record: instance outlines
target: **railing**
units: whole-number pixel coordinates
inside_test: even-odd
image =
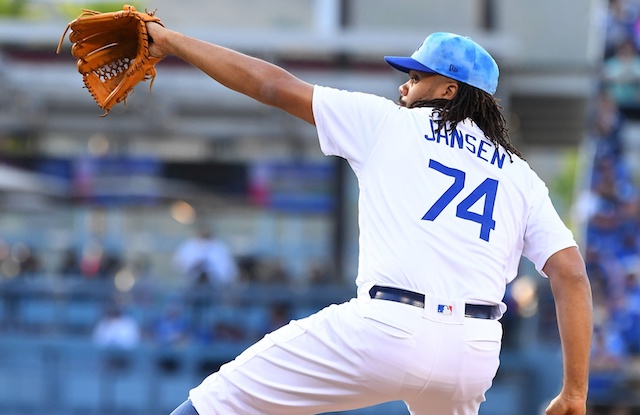
[[[143,328],[161,316],[166,307],[171,305],[178,306],[194,325],[203,322],[209,323],[218,318],[231,318],[240,323],[250,324],[251,315],[267,315],[271,306],[286,302],[293,318],[304,317],[330,304],[347,300],[355,294],[355,287],[348,285],[299,286],[271,284],[236,285],[228,287],[189,287],[152,282],[138,282],[130,291],[119,292],[112,280],[101,280],[51,275],[36,275],[18,279],[0,280],[0,330],[10,333],[84,336],[89,335],[109,304],[117,303],[123,311],[133,316]]]

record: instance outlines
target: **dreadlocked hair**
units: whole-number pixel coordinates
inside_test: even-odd
[[[507,152],[511,161],[513,154],[524,160],[523,156],[512,144],[509,137],[507,123],[497,99],[491,95],[479,89],[463,83],[458,83],[458,91],[453,100],[440,99],[416,101],[410,107],[434,107],[434,113],[438,115],[434,118],[437,123],[437,132],[448,127],[453,130],[457,124],[467,119],[471,119],[484,133],[487,138],[497,147],[502,146]]]

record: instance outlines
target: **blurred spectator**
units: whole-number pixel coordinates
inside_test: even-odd
[[[265,259],[267,258],[261,260],[255,270],[254,281],[259,283],[274,284],[287,284],[290,280],[289,272],[285,268],[281,260],[277,258]]]
[[[243,283],[250,283],[255,282],[256,275],[259,264],[259,259],[254,255],[242,255],[237,260],[239,272],[239,281]]]
[[[161,345],[170,346],[179,346],[188,343],[190,339],[190,324],[181,306],[176,304],[170,304],[165,309],[162,315],[157,319],[153,325],[153,340]]]
[[[637,339],[640,334],[640,327],[638,327],[638,321],[634,312],[628,307],[629,303],[625,294],[621,292],[616,292],[611,296],[609,306],[609,329],[618,333],[622,337],[627,353],[632,354],[638,354],[640,351],[637,346]]]
[[[210,229],[206,228],[201,228],[195,237],[186,241],[179,246],[174,256],[174,264],[179,271],[187,278],[188,282],[192,285],[200,286],[205,285],[216,286],[221,284],[226,285],[237,281],[239,272],[237,263],[226,243],[216,237]]]
[[[239,324],[229,321],[217,321],[213,326],[212,341],[237,342],[242,341],[246,339],[246,332],[245,327]]]
[[[612,154],[615,158],[621,156],[622,146],[620,132],[623,125],[624,119],[614,100],[606,90],[601,90],[598,96],[593,117],[594,122],[593,129],[596,139],[596,155]]]
[[[628,327],[625,333],[628,350],[632,355],[640,356],[640,286],[636,270],[631,270],[626,273],[624,281],[624,305],[627,311]]]
[[[622,112],[630,118],[640,118],[640,57],[634,43],[631,39],[627,39],[616,47],[615,54],[604,61],[602,78],[604,83],[605,89]]]
[[[152,269],[152,262],[149,256],[145,254],[141,254],[131,260],[130,269],[135,281],[132,291],[133,299],[137,307],[147,308],[152,306],[156,300],[156,292],[158,288],[158,280]]]
[[[219,342],[228,343],[241,342],[247,340],[247,329],[239,320],[229,319],[214,319],[216,320],[202,326],[198,334],[199,341],[203,343],[208,344]]]
[[[585,258],[585,262],[588,274],[592,283],[592,289],[594,297],[594,304],[598,298],[607,298],[609,294],[608,284],[610,271],[607,268],[607,264],[604,258],[604,254],[595,243],[591,243],[586,247]]]
[[[24,248],[23,254],[18,256],[21,261],[21,273],[24,275],[30,275],[37,274],[42,272],[42,267],[40,259],[38,253],[33,249],[26,246]]]
[[[594,330],[593,343],[591,359],[591,370],[596,373],[604,373],[619,372],[624,366],[625,360],[627,356],[623,340],[619,334],[605,326],[597,326]]]
[[[103,251],[101,246],[96,240],[92,240],[83,248],[80,260],[80,269],[83,276],[87,278],[95,278],[98,276],[100,269],[100,264],[102,259]]]
[[[283,265],[281,260],[277,258],[268,258],[251,255],[241,257],[238,262],[239,268],[240,280],[245,283],[272,284],[285,284],[290,282],[291,278],[290,274]]]
[[[634,196],[635,190],[631,172],[627,168],[621,159],[610,154],[604,154],[596,159],[594,163],[594,169],[592,181],[592,187],[598,196],[611,202],[619,202],[629,200]]]
[[[100,319],[94,329],[92,337],[94,344],[105,351],[103,363],[103,367],[106,375],[116,376],[131,368],[132,362],[130,352],[139,345],[141,335],[139,326],[136,320],[124,313],[119,305],[112,303],[107,306],[104,316]]]
[[[619,260],[623,268],[627,269],[636,267],[639,260],[638,252],[639,254],[638,239],[638,230],[636,224],[630,221],[621,224],[618,234],[619,239],[615,248],[615,255]]]
[[[617,47],[622,43],[628,39],[634,28],[635,22],[634,10],[629,7],[629,2],[624,0],[609,0],[605,20],[605,57],[609,57],[614,54]]]
[[[72,277],[81,275],[81,270],[79,258],[77,254],[75,249],[69,247],[65,252],[58,270],[58,273],[63,276],[70,276]]]
[[[336,272],[327,264],[323,262],[319,261],[311,261],[307,264],[306,277],[306,281],[311,284],[329,284],[337,282],[340,280]]]
[[[109,304],[106,309],[104,315],[98,322],[93,332],[93,342],[99,347],[109,349],[114,349],[127,350],[135,348],[140,343],[140,330],[139,325],[135,319],[125,314],[117,304]]]
[[[590,399],[602,402],[611,401],[612,405],[615,401],[615,396],[619,396],[624,387],[622,384],[620,374],[623,373],[628,357],[624,349],[624,343],[619,335],[605,326],[596,326],[594,330],[591,357],[589,388]],[[609,415],[627,412],[619,412],[614,408],[607,405],[602,408],[590,408],[589,414],[597,414]]]
[[[102,255],[100,259],[98,273],[99,277],[106,279],[111,279],[124,267],[124,263],[118,253],[112,252],[107,252]]]
[[[625,284],[625,291],[630,309],[637,313],[640,313],[640,278],[638,275],[639,270],[637,264],[635,268],[630,270],[629,271],[626,276]]]
[[[284,301],[279,301],[271,304],[266,322],[260,329],[257,334],[257,337],[261,337],[283,326],[291,321],[292,317],[291,303]]]

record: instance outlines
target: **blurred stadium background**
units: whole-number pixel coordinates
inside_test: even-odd
[[[65,26],[85,8],[106,11],[122,9],[121,3],[72,0],[0,0],[0,414],[168,414],[203,378],[282,320],[303,316],[353,295],[357,251],[355,209],[357,186],[343,161],[321,156],[312,127],[223,89],[190,67],[172,58],[160,63],[152,92],[142,83],[124,106],[117,106],[106,118],[83,88],[66,40],[60,55],[54,53]],[[638,154],[640,147],[640,0],[537,2],[521,0],[461,0],[450,2],[423,0],[231,0],[189,1],[149,0],[129,3],[140,9],[154,10],[168,27],[278,63],[309,82],[378,94],[394,99],[403,76],[385,65],[382,55],[410,54],[430,31],[452,31],[473,37],[493,54],[502,69],[498,93],[510,122],[513,140],[550,187],[554,203],[577,236],[588,263],[597,310],[589,413],[623,415],[640,413],[640,332]],[[509,289],[501,370],[481,409],[481,415],[536,415],[560,388],[560,355],[553,304],[546,281],[523,259],[520,275]],[[232,283],[193,287],[172,260],[180,245],[206,226],[227,245],[240,272]],[[118,319],[122,341],[114,345],[102,342],[97,331],[106,317]],[[392,403],[348,413],[356,415],[407,415],[402,403]]]

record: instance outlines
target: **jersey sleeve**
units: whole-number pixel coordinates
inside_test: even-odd
[[[321,149],[325,155],[334,155],[347,159],[355,173],[358,174],[370,155],[378,140],[380,129],[388,115],[393,111],[397,111],[398,106],[390,100],[370,94],[342,90],[315,85],[313,99],[313,112]]]
[[[563,222],[552,203],[550,198],[548,189],[544,183],[535,175],[536,179],[534,185],[532,203],[524,237],[523,255],[527,258],[534,264],[537,271],[542,275],[548,277],[542,270],[548,260],[552,255],[561,250],[570,247],[575,247],[577,244],[571,231]]]

